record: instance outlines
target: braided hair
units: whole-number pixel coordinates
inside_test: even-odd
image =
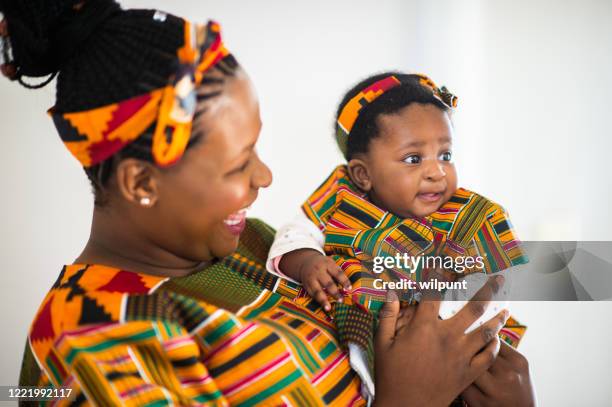
[[[165,86],[178,67],[176,52],[184,43],[184,19],[154,10],[124,9],[114,0],[0,0],[0,10],[6,20],[12,58],[3,65],[3,72],[10,71],[12,79],[30,89],[44,86],[57,76],[55,109],[60,112],[75,112],[92,109],[125,100]],[[106,200],[105,188],[118,163],[124,159],[132,157],[152,163],[151,145],[154,127],[115,154],[99,164],[84,169],[93,187],[96,205],[103,205]],[[227,78],[235,75],[239,65],[230,54],[212,69],[198,89],[198,101],[212,99],[221,93]],[[198,142],[198,137],[192,137],[187,148]],[[47,78],[36,84],[32,78]]]
[[[393,114],[414,103],[427,104],[432,105],[449,114],[451,110],[449,105],[433,94],[431,89],[420,84],[421,76],[413,74],[406,74],[399,72],[390,71],[368,77],[357,84],[346,93],[338,107],[336,117],[335,131],[338,132],[338,118],[347,104],[365,88],[389,76],[394,76],[400,81],[400,85],[388,90],[373,101],[362,108],[351,130],[348,138],[345,158],[349,161],[358,154],[368,153],[371,140],[379,136],[378,117],[384,114]]]

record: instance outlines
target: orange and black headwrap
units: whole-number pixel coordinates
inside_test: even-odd
[[[402,85],[401,80],[395,75],[390,75],[364,88],[348,101],[341,110],[338,116],[336,126],[336,141],[345,158],[347,154],[348,140],[352,130],[360,114],[367,105],[371,103],[390,90]],[[451,109],[454,109],[457,105],[457,97],[449,92],[445,87],[439,88],[430,78],[425,75],[419,74],[409,75],[418,78],[419,84],[431,90],[433,95]]]
[[[181,158],[188,144],[196,108],[196,90],[208,70],[229,54],[222,41],[219,23],[210,21],[207,25],[184,22],[184,45],[177,50],[178,69],[165,86],[126,100],[89,110],[76,112],[58,112],[52,107],[49,112],[64,143],[74,157],[85,167],[90,167],[102,162],[142,135],[149,129],[154,128],[152,147],[152,155],[156,164],[162,167],[170,166]],[[165,14],[158,12],[153,18],[165,19]]]

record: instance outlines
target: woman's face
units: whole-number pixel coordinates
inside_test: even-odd
[[[235,77],[227,78],[221,94],[203,102],[197,107],[202,113],[195,119],[193,129],[194,135],[203,135],[199,142],[188,149],[178,165],[160,173],[158,196],[152,212],[156,230],[152,234],[156,244],[175,255],[193,261],[205,261],[215,257],[223,257],[232,253],[237,248],[239,236],[245,226],[245,211],[256,199],[260,188],[268,186],[272,180],[271,172],[258,156],[255,149],[262,125],[260,117],[258,101],[250,81],[242,71],[238,71]]]

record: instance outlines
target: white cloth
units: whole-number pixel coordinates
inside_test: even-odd
[[[301,210],[298,215],[291,221],[285,224],[278,229],[273,243],[270,249],[266,263],[266,268],[268,272],[294,282],[300,283],[283,274],[278,268],[281,257],[285,254],[298,249],[313,249],[325,255],[323,249],[325,238],[324,234],[310,221]]]

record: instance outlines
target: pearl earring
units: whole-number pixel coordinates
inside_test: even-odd
[[[149,206],[151,203],[151,199],[148,197],[142,197],[140,200],[140,204],[143,206]]]

